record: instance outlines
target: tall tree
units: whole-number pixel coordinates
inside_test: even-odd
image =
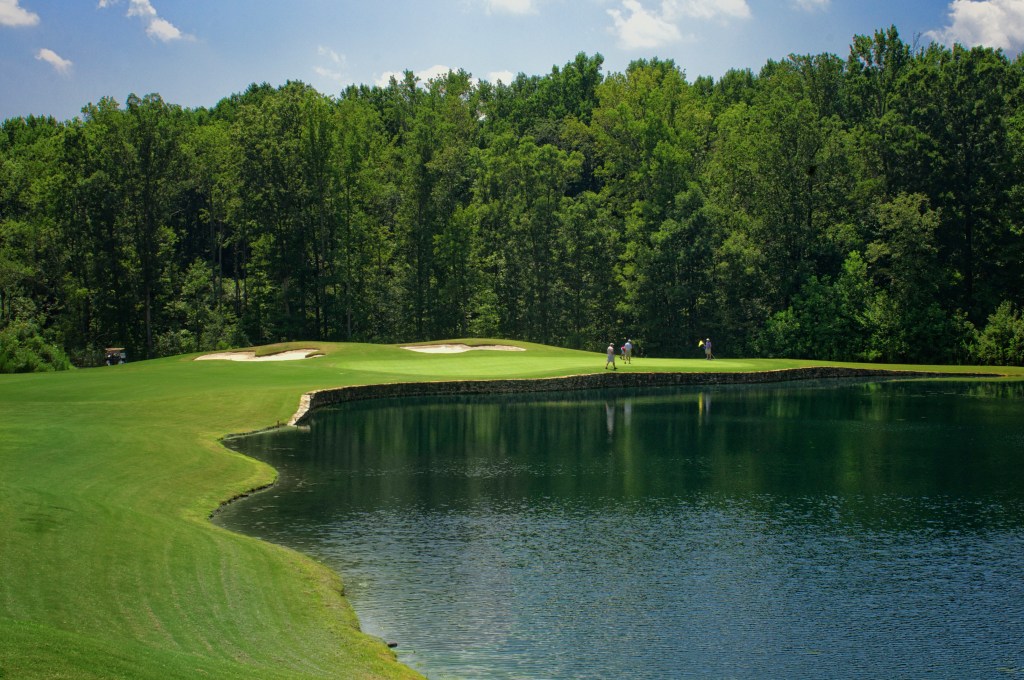
[[[242,318],[247,333],[253,341],[279,340],[284,337],[308,337],[313,325],[309,323],[308,304],[313,275],[309,257],[311,232],[308,228],[309,188],[306,171],[310,160],[304,130],[306,100],[320,96],[303,83],[290,82],[274,93],[240,107],[234,127],[233,140],[239,154],[237,165],[244,238],[249,244],[244,275],[247,279]]]
[[[140,98],[131,94],[126,102],[127,143],[132,151],[124,159],[127,163],[125,180],[127,195],[123,210],[134,255],[131,269],[139,289],[137,294],[142,310],[145,357],[154,356],[154,314],[163,270],[173,263],[168,256],[176,238],[171,222],[172,215],[177,212],[178,196],[182,173],[180,167],[180,141],[185,137],[184,118],[180,108],[168,105],[156,94]]]
[[[1009,223],[1005,216],[1010,189],[1021,180],[1008,141],[1007,124],[1012,114],[1012,97],[1021,81],[1002,54],[987,48],[966,49],[956,44],[952,49],[933,44],[917,57],[900,82],[900,96],[895,99],[887,117],[899,154],[892,188],[905,192],[923,192],[942,217],[937,239],[944,259],[955,267],[958,284],[950,301],[979,323],[1001,298],[999,270],[1006,268],[1001,262]],[[984,267],[983,263],[993,261],[1000,264]]]
[[[880,293],[869,303],[866,314],[872,334],[869,351],[871,356],[888,361],[930,360],[938,362],[955,359],[956,345],[965,339],[958,336],[966,330],[960,319],[943,311],[940,301],[945,286],[942,269],[939,265],[940,252],[937,241],[940,219],[939,214],[930,208],[925,196],[901,194],[892,200],[877,207],[876,214],[878,240],[869,244],[866,257]]]

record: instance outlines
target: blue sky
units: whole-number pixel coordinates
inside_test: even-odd
[[[605,72],[621,72],[633,59],[655,57],[675,60],[691,80],[700,75],[720,76],[730,68],[760,68],[767,60],[828,51],[846,57],[852,36],[896,24],[904,40],[999,47],[1014,57],[1024,43],[1024,0],[0,0],[0,118],[46,113],[65,120],[78,115],[83,105],[109,95],[123,103],[128,94],[160,93],[166,101],[189,107],[208,106],[256,81],[278,85],[298,79],[333,95],[352,83],[385,83],[390,74],[411,70],[425,78],[448,69],[464,69],[479,79],[509,81],[516,74],[540,75],[573,59],[578,52],[605,56]]]

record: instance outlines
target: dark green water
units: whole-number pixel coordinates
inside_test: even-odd
[[[236,440],[233,445],[281,470],[280,485],[228,508],[217,520],[226,526],[310,553],[338,569],[365,631],[398,643],[399,659],[434,678],[1004,678],[1024,675],[1024,383],[962,382],[835,382],[759,387],[363,402],[316,414],[309,430],[288,430]]]

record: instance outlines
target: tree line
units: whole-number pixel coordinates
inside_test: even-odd
[[[849,55],[797,55],[751,70],[692,80],[672,60],[637,60],[622,73],[603,73],[603,57],[583,55],[543,76],[520,75],[510,84],[477,82],[462,70],[422,83],[410,72],[385,87],[354,86],[329,97],[300,82],[251,86],[209,108],[183,109],[153,94],[89,104],[70,122],[41,117],[7,119],[0,128],[0,371],[96,364],[104,346],[124,346],[133,359],[297,339],[386,342],[462,337],[505,337],[600,351],[611,340],[631,336],[648,355],[696,356],[698,338],[713,336],[717,353],[865,361],[1021,363],[1024,359],[1024,323],[1019,316],[1024,279],[1024,61],[985,47],[908,46],[892,27],[852,39]]]

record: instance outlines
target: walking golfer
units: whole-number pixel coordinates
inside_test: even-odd
[[[607,350],[607,359],[605,368],[607,369],[610,363],[613,370],[617,370],[615,363],[615,349],[613,343],[609,343]]]

